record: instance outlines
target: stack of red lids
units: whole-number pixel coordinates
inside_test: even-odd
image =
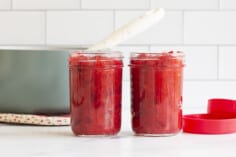
[[[183,120],[183,131],[185,132],[203,134],[219,134],[236,133],[236,100],[225,99],[221,99],[217,98],[218,99],[209,99],[208,102],[208,109],[206,114],[194,114],[184,115]]]

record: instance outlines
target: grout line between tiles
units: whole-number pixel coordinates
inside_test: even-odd
[[[236,84],[236,79],[219,79],[221,80],[213,79],[185,79],[182,81],[187,82],[216,82],[220,83],[221,82],[235,82]],[[130,82],[130,80],[125,79],[122,81],[126,82]]]
[[[10,10],[13,10],[13,0],[11,0],[10,3]]]
[[[110,11],[114,10],[119,11],[145,11],[149,10],[147,8],[141,9],[131,9],[133,8],[125,9],[114,9],[116,8],[112,9],[92,9],[84,8],[82,7],[82,3],[80,0],[80,10],[87,11]],[[73,8],[69,9],[71,8],[62,9],[64,8],[60,9],[55,9],[57,8],[53,9],[17,9],[17,8],[13,10],[18,11],[33,11],[31,10],[40,11],[44,10],[53,11],[78,11],[78,7],[77,9]],[[164,9],[167,11],[180,11],[197,12],[206,11],[213,12],[218,11],[218,7],[217,9]],[[236,9],[223,9],[220,11],[236,11]],[[12,1],[11,0],[11,5],[13,5]]]
[[[220,9],[221,11],[221,6],[220,8],[221,4],[220,0],[218,0],[218,5],[217,3],[218,7],[217,5],[219,11]]]
[[[47,11],[45,11],[44,14],[44,44],[47,45]]]
[[[116,26],[116,12],[117,11],[113,10],[113,32],[115,30]]]
[[[114,11],[112,10],[121,11],[146,11],[149,9],[145,8],[147,9],[131,9],[133,8],[127,9],[114,9],[116,8],[110,9],[95,9],[81,8],[82,11]],[[64,9],[62,10],[67,11],[73,10],[75,9]],[[54,8],[53,10],[55,10]]]
[[[217,45],[217,80],[220,80],[220,69],[219,71],[220,67],[220,62],[219,64],[220,60],[220,52],[219,51],[220,47],[221,46]]]
[[[184,28],[185,24],[185,18],[184,14],[185,16],[185,11],[183,11],[182,14],[182,42],[184,45],[185,41],[185,26]]]
[[[80,4],[79,8],[81,11],[82,7],[82,0],[79,0],[79,6]]]
[[[194,46],[192,47],[197,46],[205,47],[210,46],[215,46],[220,45],[218,44],[150,44],[153,46]],[[236,46],[236,42],[235,44],[220,44],[221,45],[219,46],[231,47],[235,47]]]
[[[215,44],[150,44],[151,47],[173,46],[177,46],[194,47],[216,47],[219,45]],[[129,47],[146,47],[149,45],[145,44],[121,44],[118,46]],[[25,46],[25,44],[0,44],[0,46]],[[218,46],[227,47],[236,47],[236,44],[229,44],[231,45],[223,44],[225,45],[220,45]],[[63,44],[59,44],[60,46],[66,46],[75,47],[79,45],[77,45]],[[84,44],[86,45],[81,45],[79,46],[83,46],[85,47],[91,45],[89,44]],[[58,44],[54,44],[54,45],[58,45]],[[37,44],[40,45],[42,44]],[[34,45],[33,43],[32,45]]]
[[[147,45],[148,50],[150,53],[151,49],[151,45]]]
[[[151,9],[151,0],[149,0],[148,3],[148,8]]]
[[[184,79],[185,82],[236,82],[236,79],[218,79],[220,80],[216,79]]]
[[[16,9],[18,8],[14,9],[13,10],[13,5],[11,2],[11,7],[13,11],[25,11],[23,12],[32,11],[114,11],[112,10],[119,11],[131,11],[129,12],[136,11],[146,11],[150,9],[131,9],[133,8],[127,9],[90,9],[82,8],[82,6],[80,6],[79,10],[78,8],[74,9],[75,8],[71,9],[67,8],[68,9]],[[236,9],[220,9],[220,11],[217,7],[217,9],[195,9],[197,10],[193,9],[192,10],[190,9],[166,9],[167,12],[183,12],[181,11],[190,12],[219,12],[217,11],[224,12],[236,12]]]

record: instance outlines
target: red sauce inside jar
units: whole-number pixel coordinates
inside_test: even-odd
[[[162,53],[136,53],[132,54],[130,62],[131,74],[131,93],[132,127],[133,131],[137,134],[144,135],[170,135],[178,133],[182,127],[182,98],[183,62],[183,53],[166,52]]]
[[[95,54],[83,53],[78,52],[71,55],[69,59],[70,71],[70,98],[71,120],[71,124],[72,130],[75,135],[113,135],[118,133],[120,129],[121,125],[121,112],[122,68],[123,64],[120,53],[116,53],[116,55],[109,53],[100,53]]]

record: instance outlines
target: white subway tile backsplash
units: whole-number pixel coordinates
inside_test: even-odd
[[[219,52],[220,53],[219,58],[219,78],[222,79],[232,79],[236,80],[236,69],[235,71],[236,63],[236,46],[232,47],[220,47]]]
[[[236,99],[235,88],[236,90],[236,81],[184,81],[183,86],[183,108],[199,107],[206,109],[208,99],[213,98],[223,98]],[[122,100],[123,109],[127,111],[130,107],[131,103],[130,82],[131,81],[123,81]]]
[[[198,107],[204,108],[206,112],[207,101],[208,99],[213,98],[223,98],[236,99],[235,88],[236,90],[236,81],[184,81],[183,86],[183,107],[185,108]],[[130,82],[131,81],[123,81],[122,100],[123,109],[125,110],[129,110],[131,103]]]
[[[225,98],[236,99],[236,93],[235,95],[236,85],[236,81],[185,81],[183,90],[184,92],[183,97],[183,101],[184,107],[195,107],[204,106],[206,110],[207,104],[207,100],[211,98]]]
[[[195,12],[189,11],[191,12],[185,12],[184,21],[184,43],[187,44],[236,44],[236,21],[234,20],[236,17],[236,11],[227,11],[222,12],[210,11]]]
[[[103,39],[104,37],[113,31],[113,13],[110,11],[49,11],[47,14],[47,44],[51,44],[55,45],[59,44],[68,45],[86,45],[93,44],[99,40]]]
[[[174,11],[169,11],[171,12],[167,12],[165,16],[160,22],[144,32],[140,34],[125,42],[125,44],[178,44],[182,43],[183,34],[182,27],[182,12]],[[135,18],[143,14],[145,12],[143,11],[116,11],[115,24],[116,28],[117,28],[126,23],[130,20]]]
[[[185,79],[197,80],[197,79],[201,80],[202,79],[209,79],[209,80],[213,79],[217,79],[218,66],[217,65],[217,47],[211,46],[152,46],[150,51],[161,52],[167,52],[172,50],[175,51],[181,51],[185,53],[185,61],[186,67],[185,65],[184,71]]]
[[[76,9],[80,8],[80,0],[12,0],[13,9],[31,9],[29,10],[38,9]]]
[[[168,9],[185,9],[189,10],[202,9],[207,9],[211,10],[212,9],[218,9],[218,0],[151,0],[151,8],[160,7]]]
[[[234,0],[219,0],[220,2],[220,9],[236,9],[236,1]]]
[[[213,98],[223,98],[236,99],[235,88],[236,90],[236,81],[200,81],[184,81],[183,86],[183,108],[199,108],[206,113],[207,109],[207,103],[208,99]],[[131,95],[130,90],[130,81],[123,81],[122,100],[122,106],[124,112],[122,117],[126,117],[126,120],[130,118]]]
[[[85,9],[148,9],[149,5],[149,1],[147,0],[82,0],[82,8]]]
[[[5,12],[0,12],[0,24],[1,22],[0,29],[0,44],[3,45],[8,45],[31,44],[44,44],[45,42],[45,17],[43,12],[21,12],[13,11],[15,12],[9,11],[3,11]]]
[[[130,55],[131,52],[135,52],[148,51],[148,46],[120,46],[116,47],[113,49],[123,52],[124,59],[123,60],[124,64],[123,73],[123,80],[129,81],[130,79],[130,73],[128,65],[129,65]]]
[[[137,51],[161,51],[178,50],[183,51],[186,55],[186,66],[184,70],[185,79],[184,84],[184,108],[193,107],[201,107],[206,110],[207,100],[214,97],[236,98],[235,90],[236,88],[236,64],[235,60],[236,56],[236,0],[0,0],[0,45],[60,45],[78,47],[82,45],[88,46],[95,43],[103,38],[114,30],[132,19],[141,15],[150,8],[162,7],[168,10],[164,18],[157,24],[151,28],[114,48],[114,50],[122,51],[124,55],[123,96],[122,98],[125,120],[130,120],[130,87],[129,60],[130,52]]]
[[[130,108],[130,103],[131,105],[130,101],[131,103],[131,95],[130,91],[131,93],[130,86],[130,81],[123,81],[122,84],[123,82],[122,89],[122,104],[124,109],[126,109]]]
[[[0,0],[0,10],[5,10],[6,8],[6,10],[11,8],[11,0]]]
[[[131,106],[131,99],[130,86],[130,82],[128,81],[123,81],[122,84],[123,82],[122,89],[122,128],[127,129],[131,129],[131,110],[130,112]]]

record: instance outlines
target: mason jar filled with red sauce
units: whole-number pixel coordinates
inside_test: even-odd
[[[183,52],[174,52],[170,52],[156,53],[132,53],[130,60],[131,86],[131,99],[132,129],[136,135],[151,136],[168,136],[176,134],[181,131],[182,127],[182,90],[183,78],[184,56]]]
[[[76,135],[113,135],[117,134],[120,130],[121,124],[121,112],[122,80],[122,76],[123,58],[120,52],[81,52],[73,52],[69,58],[69,66],[70,100],[71,122],[72,131]]]

